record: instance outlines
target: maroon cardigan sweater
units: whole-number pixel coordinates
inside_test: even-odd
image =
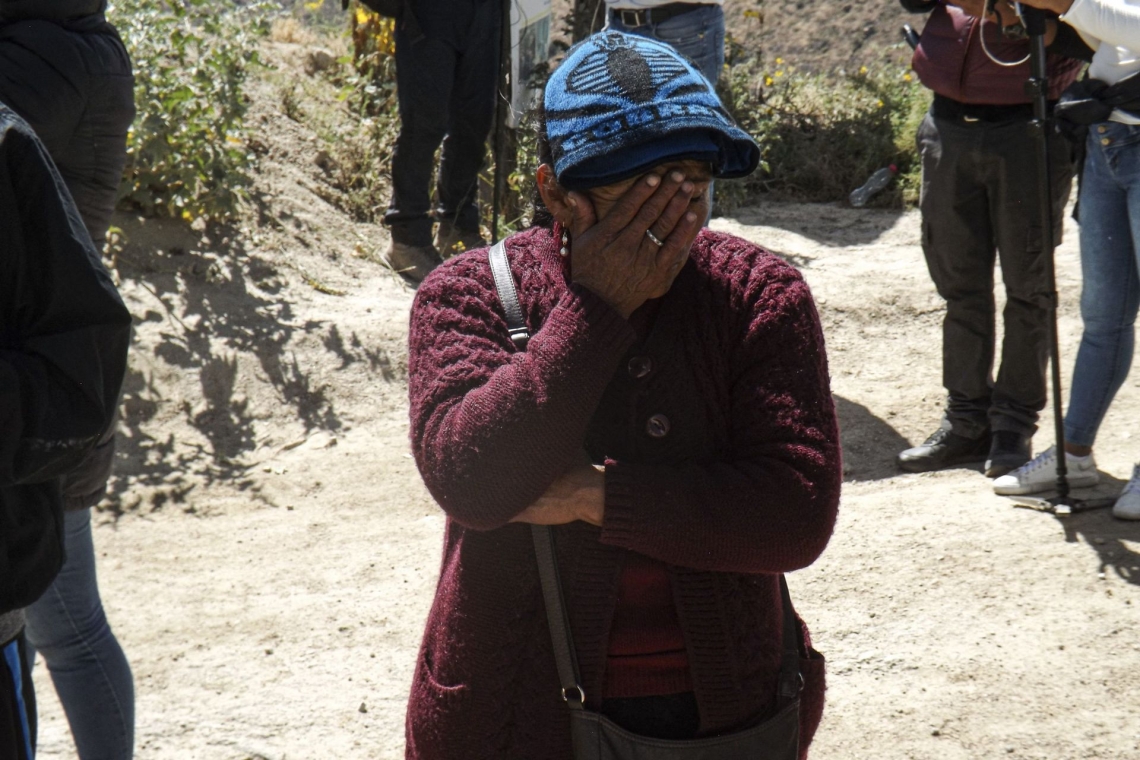
[[[766,716],[774,702],[783,621],[777,574],[808,566],[822,552],[834,527],[841,480],[840,447],[819,319],[806,284],[793,268],[763,249],[734,237],[703,230],[643,343],[627,321],[589,290],[570,282],[554,231],[537,227],[507,239],[507,250],[533,337],[525,353],[516,352],[508,335],[484,249],[448,260],[421,284],[411,311],[409,381],[412,447],[423,481],[448,516],[440,578],[415,671],[407,717],[406,757],[421,760],[568,760],[571,756],[568,709],[561,698],[528,525],[507,522],[538,498],[561,472],[583,461],[583,449],[606,460],[604,526],[599,528],[579,522],[555,528],[558,557],[588,707],[598,709],[619,574],[630,551],[668,563],[701,718],[701,736],[741,729]],[[812,651],[804,662],[805,687],[801,709],[802,755],[818,724],[823,704],[823,661]],[[621,395],[627,414],[594,419],[606,393]],[[632,357],[650,357],[652,372],[638,379],[627,368]],[[667,416],[667,433],[646,423],[655,414]]]

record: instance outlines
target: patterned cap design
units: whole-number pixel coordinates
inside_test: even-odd
[[[723,108],[711,85],[692,64],[665,43],[633,35],[610,31],[591,36],[573,48],[548,81],[544,95],[546,129],[553,156],[555,174],[562,185],[573,190],[609,184],[636,175],[666,161],[690,158],[709,161],[716,177],[729,178],[749,175],[759,163],[759,148]]]

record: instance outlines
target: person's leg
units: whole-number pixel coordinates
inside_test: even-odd
[[[695,3],[693,11],[675,16],[662,22],[631,27],[622,23],[620,14],[610,11],[607,17],[606,29],[633,34],[665,42],[690,60],[715,87],[724,65],[724,48],[725,28],[723,6]]]
[[[392,159],[392,197],[383,222],[391,228],[393,241],[412,246],[431,247],[434,221],[430,215],[431,207],[430,193],[435,153],[443,140],[448,124],[448,112],[458,57],[454,47],[440,40],[428,37],[413,40],[397,25],[396,38],[396,53],[398,105],[401,124]]]
[[[1004,328],[1000,366],[994,386],[990,420],[993,431],[1010,431],[1027,440],[1034,434],[1039,414],[1046,404],[1046,370],[1049,358],[1050,294],[1048,279],[1049,252],[1043,250],[1044,237],[1039,212],[1038,159],[1036,142],[1026,137],[1026,125],[1019,122],[989,130],[990,141],[987,145],[991,209],[1007,301],[1003,314]],[[1064,209],[1071,186],[1072,167],[1069,148],[1061,135],[1054,135],[1049,144],[1054,244],[1060,243]]]
[[[32,760],[36,743],[36,711],[33,685],[29,671],[25,666],[24,636],[21,634],[10,640],[0,643],[0,757],[13,760]]]
[[[1080,231],[1082,274],[1081,312],[1084,328],[1076,360],[1065,423],[1066,441],[1078,446],[1092,446],[1109,405],[1127,376],[1133,356],[1135,325],[1140,297],[1140,127],[1104,123],[1091,130],[1081,185],[1080,208]],[[1108,146],[1101,145],[1102,138],[1111,140]]]
[[[702,4],[694,6],[695,10],[675,16],[652,26],[649,36],[669,44],[680,53],[689,59],[715,88],[724,66],[725,57],[724,53],[725,25],[723,7],[719,5]]]
[[[476,10],[467,47],[456,59],[454,81],[449,109],[450,116],[441,154],[438,194],[439,204],[438,215],[461,231],[478,233],[480,219],[476,198],[478,186],[478,172],[482,168],[486,152],[486,143],[494,118],[500,34],[499,8],[493,3],[481,3]]]
[[[45,594],[27,610],[26,634],[29,645],[42,653],[70,726],[80,758],[98,758],[110,760],[128,760],[133,754],[134,717],[134,692],[130,667],[106,619],[98,590],[91,527],[91,509],[67,512],[65,516],[65,543],[67,559],[59,575]]]
[[[988,434],[987,415],[991,398],[991,373],[994,353],[995,311],[993,292],[994,251],[987,193],[980,177],[979,147],[984,135],[984,128],[962,127],[927,115],[918,136],[923,165],[923,182],[920,203],[922,215],[922,244],[930,275],[940,296],[946,301],[946,314],[943,321],[943,384],[949,396],[946,417],[954,433],[974,440]]]

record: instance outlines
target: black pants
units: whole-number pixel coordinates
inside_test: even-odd
[[[393,196],[383,221],[390,226],[394,241],[415,245],[428,245],[433,241],[430,192],[435,152],[442,143],[436,213],[466,231],[479,230],[479,215],[476,200],[478,171],[483,167],[487,138],[493,123],[500,33],[500,5],[493,2],[481,2],[456,8],[470,15],[470,23],[460,45],[434,33],[425,19],[426,36],[414,40],[400,24],[396,34],[396,55],[398,98],[401,127],[392,159]]]
[[[26,749],[29,745],[34,753],[36,736],[36,710],[33,684],[30,671],[25,665],[27,661],[24,639],[22,632],[15,640],[0,644],[0,652],[13,657],[14,661],[10,663],[7,657],[0,657],[0,758],[7,760],[31,760]],[[14,678],[13,667],[19,676]]]
[[[1038,195],[1036,144],[1025,119],[996,123],[937,118],[927,114],[916,136],[923,169],[921,200],[923,249],[932,279],[947,308],[943,326],[943,383],[949,395],[946,416],[956,433],[975,439],[990,429],[1032,434],[1046,401],[1045,371],[1048,358],[1049,304],[1047,256],[1043,254]],[[1059,243],[1063,212],[1071,184],[1072,170],[1069,146],[1061,135],[1050,137],[1050,152],[1055,243]],[[999,370],[994,380],[995,336],[994,264],[999,256],[1007,299]]]

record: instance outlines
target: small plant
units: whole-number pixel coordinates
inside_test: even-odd
[[[248,99],[242,88],[250,67],[260,64],[257,52],[258,38],[265,34],[274,4],[261,0],[234,5],[203,0],[116,0],[108,14],[119,29],[134,62],[138,116],[128,137],[128,158],[119,201],[148,215],[177,217],[189,220],[199,217],[220,218],[233,214],[251,182],[249,172],[255,158],[248,146],[244,122]]]
[[[913,140],[918,125],[929,104],[929,94],[906,70],[886,68],[872,73],[864,67],[853,74],[802,74],[778,57],[767,71],[752,60],[732,66],[721,94],[725,104],[741,125],[761,143],[762,168],[750,177],[717,185],[717,209],[727,210],[745,203],[761,192],[785,200],[820,202],[841,200],[878,168],[893,163],[900,171],[898,180],[872,202],[877,206],[898,206],[915,201],[920,168]]]
[[[340,87],[339,98],[348,110],[352,123],[330,146],[329,168],[326,173],[332,189],[325,198],[359,221],[374,221],[382,215],[388,200],[391,159],[399,129],[396,85],[393,20],[379,16],[358,3],[351,11],[352,58],[331,74],[332,81]]]
[[[286,117],[294,121],[300,121],[303,115],[303,111],[300,104],[300,98],[297,91],[298,87],[296,82],[292,82],[282,85],[278,90],[280,98],[281,110]]]

